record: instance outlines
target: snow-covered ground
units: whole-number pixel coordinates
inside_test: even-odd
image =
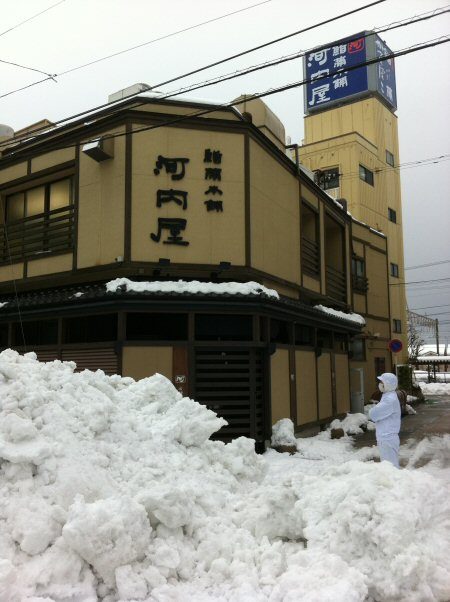
[[[424,395],[440,395],[438,396],[450,395],[450,382],[444,383],[436,382],[438,383],[427,383],[419,382],[419,385]]]
[[[167,379],[159,375],[140,381],[90,372],[74,373],[73,363],[38,363],[32,353],[22,357],[10,350],[0,353],[0,602],[77,602],[143,600],[163,602],[258,601],[282,602],[447,601],[450,597],[450,435],[403,447],[400,454],[407,469],[397,470],[387,463],[373,463],[377,448],[354,449],[349,435],[332,441],[329,432],[298,441],[298,452],[291,456],[270,450],[262,457],[254,454],[252,441],[242,438],[228,445],[208,439],[224,422],[203,406],[181,396]],[[355,418],[348,419],[348,428],[355,428]]]

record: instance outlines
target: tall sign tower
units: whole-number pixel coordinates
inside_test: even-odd
[[[355,218],[384,233],[388,238],[388,266],[390,277],[390,307],[391,319],[388,336],[402,341],[404,351],[394,356],[394,363],[402,363],[406,360],[407,333],[401,198],[397,118],[395,114],[397,107],[394,58],[375,61],[392,53],[377,33],[363,32],[312,51],[304,59],[305,78],[309,81],[304,92],[305,123],[305,137],[300,150],[300,161],[315,173],[318,184],[334,197],[346,199],[349,210]],[[370,294],[376,296],[376,282],[369,282]],[[364,312],[355,299],[355,309]],[[370,315],[366,319],[370,330]],[[374,322],[372,329],[378,328]]]

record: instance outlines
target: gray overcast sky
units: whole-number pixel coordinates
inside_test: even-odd
[[[361,0],[307,2],[296,0],[272,0],[262,5],[58,78],[58,84],[50,81],[0,99],[0,122],[17,129],[44,118],[55,120],[106,102],[108,94],[138,81],[152,85],[195,68],[300,29],[369,2]],[[0,58],[52,73],[57,73],[103,56],[256,3],[261,0],[231,0],[221,3],[202,0],[67,0],[36,18],[5,34],[1,32],[54,4],[57,0],[4,0],[0,39]],[[450,82],[450,43],[396,59],[396,69],[401,163],[450,153]],[[414,266],[450,258],[449,232],[450,226],[450,160],[431,165],[401,170],[405,251],[405,266]],[[444,6],[439,0],[388,0],[378,6],[233,61],[163,88],[166,92],[178,87],[330,41]],[[193,93],[189,96],[228,102],[242,93],[258,92],[302,79],[302,61],[294,61]],[[450,281],[410,286],[408,296],[410,309],[448,304],[444,307],[421,310],[420,313],[449,312],[440,316],[442,333],[450,332]],[[381,34],[391,49],[397,50],[450,33],[449,14],[425,22]],[[303,89],[297,89],[268,97],[266,102],[285,124],[287,135],[299,143],[303,136]],[[1,94],[42,78],[39,74],[3,64],[0,68]],[[413,281],[450,277],[450,263],[439,266],[406,271],[406,280]]]

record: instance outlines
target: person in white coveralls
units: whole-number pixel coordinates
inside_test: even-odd
[[[369,417],[376,425],[376,437],[381,461],[385,460],[391,462],[395,467],[399,468],[399,461],[398,457],[400,441],[399,440],[399,433],[401,421],[401,410],[399,401],[396,392],[398,382],[397,375],[390,373],[385,373],[376,378],[381,381],[378,386],[382,394],[381,400],[375,407],[370,410]]]

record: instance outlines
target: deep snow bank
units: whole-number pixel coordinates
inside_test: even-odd
[[[447,600],[450,583],[448,568],[450,495],[443,480],[419,470],[396,471],[389,465],[347,461],[337,466],[323,458],[313,473],[301,469],[271,471],[271,462],[254,455],[252,441],[242,438],[228,445],[208,439],[224,422],[211,411],[179,394],[168,380],[159,375],[140,381],[90,372],[74,373],[73,363],[38,363],[32,353],[22,357],[10,350],[0,353],[0,601],[81,602],[127,600],[175,601],[242,600],[357,602],[372,594],[377,600]],[[293,459],[307,463],[305,449]],[[351,451],[342,452],[340,462],[351,457]]]

